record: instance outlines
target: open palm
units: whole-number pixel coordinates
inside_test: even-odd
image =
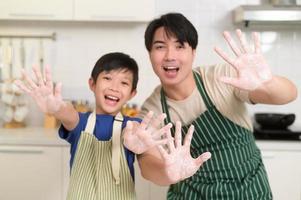
[[[272,79],[272,74],[270,68],[262,54],[261,49],[260,41],[258,33],[253,33],[254,45],[255,49],[253,52],[247,43],[244,34],[238,29],[236,32],[240,42],[239,47],[226,30],[223,35],[229,45],[236,56],[236,58],[232,59],[223,51],[220,48],[216,47],[215,50],[221,57],[233,67],[234,67],[237,72],[237,77],[221,77],[221,81],[231,85],[240,89],[251,91],[259,87],[264,83]]]
[[[17,80],[16,79],[15,84],[23,91],[32,97],[42,112],[52,114],[58,111],[61,106],[65,102],[62,100],[61,91],[61,84],[57,84],[55,88],[55,90],[53,90],[54,86],[51,75],[50,69],[46,66],[45,73],[45,81],[44,79],[41,72],[37,67],[33,67],[33,71],[35,76],[36,82],[24,71],[22,71],[23,79],[25,81]]]
[[[195,174],[197,170],[201,167],[203,163],[207,161],[211,156],[210,152],[206,152],[202,154],[196,159],[191,156],[190,152],[190,148],[192,136],[194,131],[194,127],[192,125],[189,129],[185,137],[183,145],[182,146],[181,127],[181,123],[177,121],[176,126],[175,140],[169,140],[167,147],[167,149],[161,146],[158,146],[161,155],[164,163],[165,169],[170,181],[174,183],[190,177]],[[172,137],[169,128],[168,137]]]
[[[153,113],[151,110],[144,118],[140,124],[135,124],[134,126],[134,122],[128,121],[126,126],[123,132],[123,141],[125,146],[130,150],[136,154],[140,154],[143,153],[157,145],[164,144],[169,140],[161,137],[172,127],[171,123],[161,128],[160,127],[161,124],[166,116],[165,114],[162,114],[158,117],[153,117]]]

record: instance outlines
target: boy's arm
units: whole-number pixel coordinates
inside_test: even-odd
[[[51,73],[49,67],[44,70],[45,78],[42,76],[41,71],[37,67],[33,67],[34,77],[35,75],[36,82],[31,78],[29,76],[25,71],[22,71],[23,81],[17,80],[16,79],[15,83],[20,89],[32,97],[42,112],[53,115],[59,120],[60,120],[63,125],[67,130],[71,130],[75,128],[79,120],[77,112],[74,108],[71,103],[68,103],[62,100],[61,91],[62,86],[60,83],[54,86],[52,79]]]
[[[74,129],[77,125],[79,122],[79,118],[78,113],[70,102],[64,102],[64,104],[62,104],[60,108],[57,112],[53,113],[53,116],[59,120],[60,120],[66,130],[70,131]]]

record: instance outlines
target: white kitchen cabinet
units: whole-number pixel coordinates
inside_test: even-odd
[[[71,20],[73,13],[73,0],[53,0],[49,1],[33,0],[28,1],[28,0],[4,0],[0,2],[0,19],[26,20]]]
[[[95,21],[147,21],[151,20],[154,16],[154,8],[155,0],[109,0],[111,1],[103,0],[74,0],[74,20]]]
[[[108,1],[104,0],[66,0],[62,1],[58,0],[46,1],[33,0],[29,1],[21,0],[11,0],[9,1],[0,1],[0,19],[9,20],[53,20],[76,21],[135,21],[139,22],[148,21],[154,17],[155,5],[155,0],[112,0]]]
[[[63,152],[70,147],[52,146],[38,146],[16,145],[0,145],[0,199],[7,200],[61,200],[65,199],[66,193],[65,189],[66,187],[66,179],[69,175],[69,173],[66,174],[66,167],[68,167],[68,163],[63,158]]]
[[[267,171],[269,180],[273,194],[273,200],[301,200],[301,142],[267,141],[257,141],[257,146],[261,149],[263,161]],[[146,199],[150,200],[154,199],[159,200],[165,200],[168,188],[145,182],[144,184],[144,188],[149,188],[149,198],[138,198],[138,200]]]
[[[263,150],[262,153],[263,161],[265,165],[273,194],[274,200],[282,200],[286,199],[293,200],[301,200],[301,151],[291,151],[285,150],[287,151],[271,150]]]

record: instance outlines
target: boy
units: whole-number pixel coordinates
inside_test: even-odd
[[[123,53],[108,53],[100,58],[96,63],[92,71],[89,81],[89,86],[95,97],[96,109],[91,113],[78,113],[71,104],[63,101],[61,94],[61,84],[57,84],[53,92],[53,84],[49,68],[46,68],[44,81],[41,73],[37,68],[33,68],[37,80],[36,84],[24,71],[23,74],[26,84],[18,80],[16,81],[16,85],[31,96],[35,101],[41,110],[45,113],[53,114],[62,124],[59,130],[59,136],[68,141],[71,145],[71,158],[70,162],[71,170],[71,175],[67,199],[70,200],[76,200],[85,199],[89,200],[110,199],[135,199],[134,182],[134,158],[135,154],[124,147],[120,140],[121,131],[125,126],[128,121],[141,121],[136,118],[131,118],[120,114],[122,106],[133,97],[135,96],[138,79],[138,66],[134,59]],[[147,146],[136,137],[135,134],[127,132],[125,136],[129,135],[127,142],[127,147],[137,153],[142,153],[150,147],[164,143],[164,140],[153,140],[149,137]],[[148,113],[148,119],[151,119],[153,113]],[[162,134],[166,131],[164,128],[160,130]],[[164,119],[163,114],[158,119]],[[145,124],[153,120],[148,120]],[[171,127],[166,125],[167,129]]]

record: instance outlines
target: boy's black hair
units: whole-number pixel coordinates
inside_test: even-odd
[[[138,78],[138,66],[135,60],[128,55],[120,52],[114,52],[106,54],[99,58],[94,67],[91,74],[91,77],[96,84],[96,82],[99,74],[103,72],[104,71],[109,72],[107,71],[118,70],[127,70],[131,72],[132,72],[133,76],[132,91],[133,91],[137,88]]]
[[[160,17],[151,21],[146,29],[144,37],[145,41],[145,45],[147,50],[150,51],[152,47],[153,39],[156,30],[161,27],[164,27],[166,33],[168,37],[173,36],[177,38],[179,42],[183,45],[185,41],[186,42],[193,48],[191,49],[196,49],[198,42],[198,36],[197,32],[195,28],[192,24],[186,17],[179,13],[168,13]]]

